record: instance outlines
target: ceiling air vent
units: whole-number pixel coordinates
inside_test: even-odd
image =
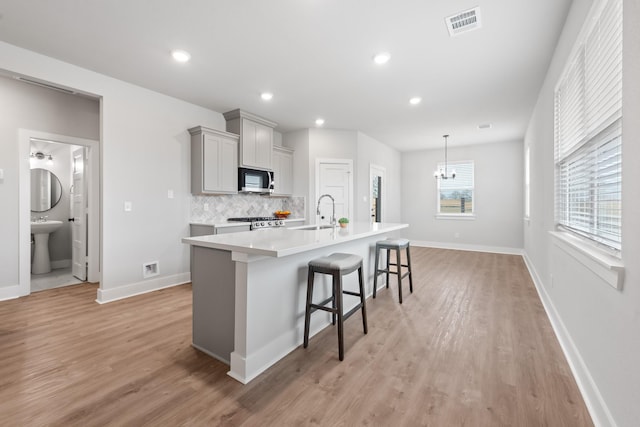
[[[37,80],[35,80],[19,76],[14,78],[20,81],[41,87],[58,91],[70,94],[76,94],[76,92],[68,89],[50,84]]]
[[[446,18],[446,23],[450,36],[454,36],[465,32],[481,28],[480,13],[479,7],[475,7],[475,8],[467,10]]]

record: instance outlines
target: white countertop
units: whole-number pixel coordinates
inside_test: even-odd
[[[341,228],[314,230],[302,230],[294,228],[289,229],[283,228],[273,228],[227,234],[183,238],[181,242],[196,246],[243,253],[276,257],[282,257],[354,240],[407,228],[409,224],[388,223],[351,222],[347,228]]]

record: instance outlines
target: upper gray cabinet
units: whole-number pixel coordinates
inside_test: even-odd
[[[273,158],[274,186],[274,196],[289,196],[293,194],[293,150],[285,147],[278,146],[274,146],[272,160]]]
[[[238,186],[237,182],[238,176],[238,135],[199,126],[189,129],[191,140],[191,193],[196,194],[237,194]]]
[[[266,119],[244,111],[237,109],[224,113],[227,131],[240,135],[239,158],[239,166],[250,168],[268,170],[272,170],[273,166],[272,156],[273,148],[273,129],[278,125]]]

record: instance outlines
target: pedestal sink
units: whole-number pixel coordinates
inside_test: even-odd
[[[51,268],[48,243],[50,233],[55,231],[61,227],[63,223],[60,221],[51,220],[53,221],[31,222],[31,233],[34,234],[35,245],[35,249],[32,267],[32,274],[42,274],[50,272]]]

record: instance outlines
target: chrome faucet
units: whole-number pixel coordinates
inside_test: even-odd
[[[326,197],[330,198],[332,202],[332,216],[330,220],[330,224],[333,226],[336,226],[335,207],[335,199],[329,194],[324,194],[319,197],[317,205],[317,213],[318,217],[321,213],[320,212],[320,204],[322,199]]]

